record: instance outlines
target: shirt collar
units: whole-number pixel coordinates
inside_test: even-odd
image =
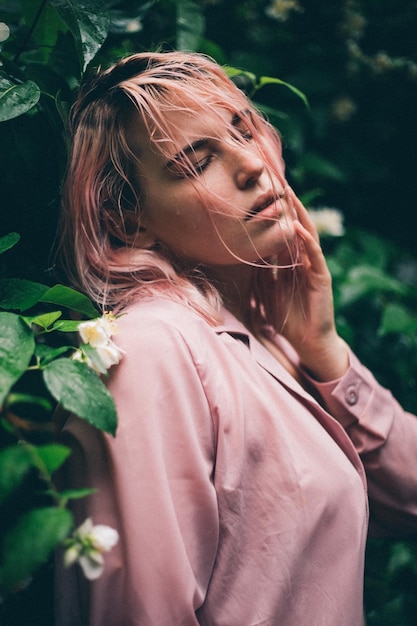
[[[311,398],[310,396],[300,384],[288,371],[246,328],[230,311],[222,307],[221,312],[223,322],[214,328],[217,334],[226,333],[243,342],[249,349],[258,364],[288,388],[300,395]],[[269,334],[272,339],[292,362],[296,368],[299,368],[299,360],[296,352],[284,337],[274,332],[266,327],[265,332]]]

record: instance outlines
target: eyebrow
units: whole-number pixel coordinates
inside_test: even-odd
[[[196,140],[182,149],[173,156],[165,165],[165,169],[168,169],[173,166],[180,161],[182,156],[191,154],[200,149],[204,147],[209,143],[210,139],[209,137],[203,137]],[[240,113],[235,113],[232,118],[231,125],[235,127],[241,121],[243,116],[249,114],[249,109],[246,109]]]

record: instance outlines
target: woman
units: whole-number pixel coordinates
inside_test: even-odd
[[[120,312],[118,344],[125,352],[122,362],[111,370],[109,386],[117,405],[120,426],[114,440],[73,417],[65,429],[73,444],[71,480],[99,488],[97,494],[78,503],[80,522],[87,516],[116,528],[121,540],[108,556],[102,577],[90,585],[68,579],[80,573],[73,567],[59,586],[58,624],[274,626],[358,626],[361,622],[364,549],[368,525],[368,489],[373,526],[381,531],[411,532],[417,527],[417,424],[359,362],[335,330],[330,277],[312,221],[286,181],[279,136],[215,63],[202,56],[176,52],[133,55],[92,79],[81,92],[72,115],[73,147],[64,193],[63,244],[70,281],[105,308]]]

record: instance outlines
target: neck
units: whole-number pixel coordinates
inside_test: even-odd
[[[253,268],[248,265],[240,264],[242,265],[224,266],[212,266],[204,268],[204,272],[209,280],[212,282],[222,296],[225,307],[241,322],[249,329],[250,323],[250,317],[249,313],[251,281],[253,272]]]

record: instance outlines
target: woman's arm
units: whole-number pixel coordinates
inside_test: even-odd
[[[379,525],[385,525],[396,532],[417,531],[417,418],[402,409],[388,390],[381,387],[372,375],[351,352],[345,342],[339,337],[335,326],[331,279],[314,224],[302,204],[294,195],[293,199],[299,221],[296,225],[296,229],[304,244],[300,283],[290,298],[282,333],[290,342],[299,356],[301,368],[308,374],[309,384],[316,388],[329,412],[345,427],[363,461],[367,475],[372,515]],[[281,289],[278,276],[277,289]]]
[[[324,383],[318,383],[310,379],[310,383],[316,387],[327,409],[343,425],[353,442],[364,464],[367,475],[369,495],[371,507],[371,529],[390,534],[402,534],[417,531],[417,417],[403,410],[388,390],[379,385],[369,370],[362,365],[354,354],[350,353],[350,368],[340,380]]]

